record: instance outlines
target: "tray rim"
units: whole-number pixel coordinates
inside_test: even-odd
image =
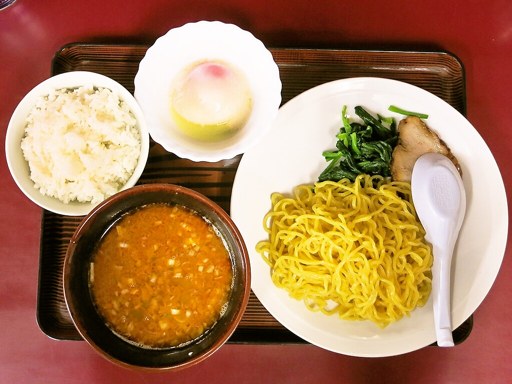
[[[435,55],[448,58],[458,65],[461,78],[461,92],[462,96],[461,103],[461,109],[458,110],[462,115],[467,116],[467,98],[466,71],[463,61],[454,53],[443,48],[416,48],[418,49],[406,48],[402,49],[398,47],[386,49],[374,47],[360,48],[328,47],[313,47],[309,46],[299,47],[292,47],[270,46],[268,48],[273,55],[280,52],[312,52],[339,53],[339,52],[355,54],[386,54],[417,55]],[[115,48],[128,48],[147,49],[155,42],[86,42],[76,41],[67,43],[60,47],[54,54],[51,60],[51,75],[55,75],[58,58],[65,50],[73,48],[85,48],[85,49],[114,47]]]

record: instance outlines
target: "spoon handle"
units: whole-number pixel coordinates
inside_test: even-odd
[[[449,347],[454,346],[452,331],[451,312],[451,263],[453,247],[442,247],[434,245],[433,250],[434,257],[433,270],[432,292],[433,296],[433,306],[435,321],[437,344],[442,347]]]

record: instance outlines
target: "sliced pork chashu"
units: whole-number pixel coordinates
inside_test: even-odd
[[[428,128],[424,121],[414,116],[410,116],[400,121],[398,128],[399,135],[398,142],[392,154],[391,171],[393,179],[399,181],[411,181],[413,167],[417,159],[422,155],[426,153],[439,153],[448,157],[454,164],[461,174],[460,166],[456,158],[451,152],[448,146],[441,140],[437,134]]]

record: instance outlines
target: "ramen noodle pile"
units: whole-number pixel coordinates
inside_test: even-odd
[[[264,226],[269,238],[259,242],[256,248],[271,268],[271,277],[275,285],[288,291],[291,297],[303,301],[308,309],[331,315],[336,313],[344,320],[369,320],[381,327],[385,327],[407,315],[416,308],[424,305],[428,299],[431,289],[432,250],[424,238],[425,232],[417,218],[412,201],[410,183],[391,181],[380,176],[363,175],[358,176],[354,182],[344,179],[338,182],[328,181],[295,187],[292,198],[275,192],[271,197],[272,209],[264,218]]]

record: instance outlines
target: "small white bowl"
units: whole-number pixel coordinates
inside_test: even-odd
[[[82,216],[87,214],[98,204],[74,202],[65,203],[56,198],[44,195],[36,188],[30,177],[29,163],[25,160],[21,146],[21,142],[24,137],[27,117],[39,98],[49,94],[51,90],[93,85],[97,87],[108,88],[120,97],[127,104],[137,120],[138,126],[140,131],[141,149],[137,165],[132,175],[121,189],[126,189],[135,185],[143,171],[148,158],[149,148],[149,134],[143,113],[136,101],[129,91],[113,79],[97,73],[81,71],[75,71],[53,76],[34,87],[21,101],[16,108],[9,122],[6,135],[5,146],[6,160],[13,179],[24,194],[35,203],[46,210],[63,215],[74,216]]]
[[[180,157],[192,160],[213,162],[232,158],[244,152],[252,146],[269,131],[276,116],[281,102],[281,90],[282,86],[279,74],[279,69],[270,52],[263,43],[250,33],[234,25],[215,21],[200,21],[172,29],[157,40],[147,51],[141,62],[135,78],[135,97],[145,114],[152,139],[160,144],[168,151]],[[252,111],[245,125],[234,135],[220,141],[198,141],[187,136],[179,130],[170,113],[170,98],[173,82],[181,71],[203,61],[220,61],[233,65],[246,77],[252,94]]]

